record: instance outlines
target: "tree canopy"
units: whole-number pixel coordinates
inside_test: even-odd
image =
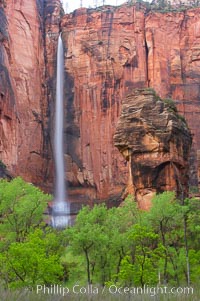
[[[143,211],[138,208],[136,203],[130,195],[119,207],[107,208],[105,204],[94,205],[94,207],[84,206],[77,215],[74,225],[65,229],[55,230],[44,223],[44,217],[43,213],[51,196],[45,194],[33,185],[25,182],[20,177],[9,182],[5,180],[0,180],[0,272],[1,282],[7,287],[15,288],[28,287],[34,287],[38,283],[47,285],[56,284],[74,284],[78,280],[80,284],[91,284],[106,285],[115,284],[123,286],[133,285],[138,286],[164,284],[178,285],[188,282],[188,276],[192,283],[198,283],[200,268],[200,257],[199,240],[200,234],[199,219],[200,207],[198,199],[187,199],[182,202],[178,201],[173,192],[166,192],[156,195],[149,211]]]

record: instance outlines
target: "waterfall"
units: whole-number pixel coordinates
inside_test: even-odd
[[[55,192],[55,196],[52,210],[52,223],[53,227],[57,228],[61,228],[65,227],[69,225],[70,219],[69,215],[70,213],[70,208],[69,204],[67,200],[65,182],[65,175],[64,152],[63,129],[63,113],[64,109],[63,102],[64,78],[64,56],[63,45],[62,40],[60,35],[58,40],[57,59],[57,71],[56,94],[55,119],[54,145],[55,168],[56,170]]]

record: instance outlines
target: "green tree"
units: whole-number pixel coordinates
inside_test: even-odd
[[[191,279],[197,279],[198,269],[194,265],[199,263],[199,250],[198,239],[194,238],[199,235],[199,215],[198,202],[186,200],[181,204],[175,197],[174,192],[166,192],[156,196],[152,202],[152,207],[148,212],[139,210],[133,199],[125,200],[121,206],[117,208],[107,209],[105,205],[97,205],[92,208],[88,207],[84,207],[79,213],[74,226],[64,231],[68,241],[67,251],[64,260],[69,269],[70,280],[79,278],[81,282],[108,284],[109,283],[119,283],[122,285],[138,285],[162,283],[181,284],[187,279],[187,255],[185,249],[185,234],[184,219],[186,217],[189,252],[189,258],[191,262]]]
[[[109,246],[108,246],[110,258],[109,260],[110,264],[110,270],[111,276],[109,280],[116,282],[118,281],[119,273],[121,264],[123,259],[129,251],[131,247],[131,243],[129,239],[129,235],[130,235],[129,231],[132,226],[138,222],[141,218],[141,212],[138,210],[137,205],[133,198],[130,196],[128,196],[121,206],[117,208],[112,208],[108,210],[107,217],[106,231],[107,231],[109,239]]]
[[[47,205],[47,201],[51,199],[50,195],[45,194],[39,189],[30,183],[26,183],[22,178],[18,177],[9,182],[10,181],[4,180],[0,180],[0,223],[1,247],[5,248],[7,243],[14,241],[20,242],[25,240],[26,236],[29,234],[32,229],[36,227],[42,222],[43,218],[43,213]]]
[[[200,250],[196,250],[193,249],[189,250],[189,255],[191,270],[191,281],[194,283],[199,283],[200,267]]]
[[[189,241],[188,240],[189,247],[190,249],[194,249],[197,251],[199,250],[200,232],[200,203],[198,198],[193,198],[191,199],[186,199],[185,202],[187,206],[188,210],[187,211],[187,222],[188,228],[187,226]]]
[[[63,241],[61,233],[57,233],[50,229],[46,233],[40,229],[37,229],[28,235],[26,241],[20,242],[15,242],[11,243],[8,249],[0,255],[0,274],[2,279],[7,287],[17,288],[30,286],[33,287],[39,283],[47,285],[60,283],[63,277],[63,267],[61,263],[61,256],[63,252]]]
[[[92,283],[92,275],[95,267],[96,261],[96,256],[100,250],[100,249],[106,242],[107,237],[105,235],[103,229],[104,220],[106,219],[106,214],[107,210],[104,205],[97,206],[96,204],[92,210],[89,206],[84,207],[79,213],[76,219],[75,225],[72,227],[67,229],[66,232],[72,252],[76,255],[83,255],[85,259],[86,267],[87,280],[89,284]]]
[[[148,228],[138,224],[134,224],[130,230],[129,239],[132,243],[132,246],[129,253],[123,258],[119,274],[119,277],[125,285],[131,285],[133,282],[135,286],[136,285],[144,286],[144,284],[154,284],[158,283],[159,258],[163,256],[164,252],[164,248],[158,241],[158,234],[156,234]]]
[[[169,270],[169,262],[172,261],[172,266],[176,269],[177,266],[173,260],[177,261],[177,257],[179,256],[179,251],[184,245],[183,236],[184,238],[183,220],[185,207],[180,205],[178,201],[177,201],[173,192],[164,192],[164,193],[156,195],[152,201],[152,206],[149,212],[146,213],[147,221],[151,227],[159,236],[161,242],[164,248],[164,253],[163,266],[161,270],[163,271],[163,282],[165,283],[169,282],[170,275]],[[174,257],[174,251],[176,252],[176,257]],[[178,280],[178,273],[175,274]],[[173,250],[173,256],[171,252],[169,251]]]
[[[127,236],[130,226],[135,223],[138,216],[138,210],[133,200],[127,200],[118,208],[107,209],[105,205],[97,205],[92,208],[88,207],[84,207],[78,214],[75,224],[72,228],[66,230],[66,233],[69,240],[68,255],[71,258],[70,254],[75,254],[79,259],[81,263],[84,260],[80,259],[84,257],[88,284],[95,281],[103,285],[112,279],[116,282],[121,262],[129,249]],[[70,265],[74,265],[73,264],[70,259]],[[75,273],[75,268],[72,269]]]

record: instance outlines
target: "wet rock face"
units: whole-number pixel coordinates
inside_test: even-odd
[[[104,200],[119,195],[122,191],[127,180],[127,169],[126,162],[113,145],[113,135],[120,111],[122,98],[132,87],[142,87],[146,85],[146,61],[144,39],[144,12],[123,5],[121,8],[105,7],[102,11],[94,10],[80,9],[69,15],[65,15],[61,21],[62,35],[65,46],[65,68],[66,72],[65,85],[66,117],[65,131],[67,172],[67,179],[71,186],[76,187],[81,186],[91,188],[89,197]]]
[[[129,192],[133,193],[141,208],[146,209],[150,206],[150,202],[155,192],[162,192],[166,190],[174,190],[179,197],[187,195],[188,189],[188,160],[192,141],[191,134],[184,119],[178,114],[175,106],[171,99],[163,100],[158,97],[152,89],[138,89],[127,95],[123,102],[121,114],[119,119],[114,137],[114,142],[116,146],[129,163]]]
[[[66,122],[65,126],[66,140],[66,161],[68,165],[67,178],[71,186],[84,187],[92,187],[96,192],[96,196],[102,199],[107,198],[110,194],[114,195],[123,190],[128,171],[126,164],[117,153],[113,145],[113,136],[121,108],[122,99],[134,88],[153,87],[162,98],[169,97],[174,99],[181,114],[185,116],[193,135],[193,146],[190,159],[190,181],[191,185],[197,185],[197,153],[200,148],[199,121],[200,116],[199,61],[199,22],[200,8],[194,9],[183,12],[157,13],[153,12],[145,13],[144,7],[122,6],[118,8],[107,7],[101,10],[94,10],[80,9],[71,14],[64,16],[61,21],[62,35],[65,46],[65,59],[66,81],[65,87],[66,115]]]
[[[7,41],[4,39],[1,49],[2,59],[2,67],[3,71],[2,78],[7,81],[5,91],[10,91],[5,93],[3,101],[2,118],[2,131],[4,135],[3,141],[4,145],[1,159],[7,166],[10,171],[15,175],[21,175],[27,180],[39,184],[43,178],[44,157],[43,159],[43,104],[45,100],[44,84],[45,80],[44,65],[44,49],[42,25],[42,17],[38,9],[40,1],[7,1],[4,11],[6,18]]]
[[[51,116],[48,112],[50,111],[47,99],[52,100],[48,94],[50,87],[49,82],[52,81],[52,74],[51,70],[54,69],[53,58],[55,61],[55,55],[48,43],[52,36],[45,35],[45,32],[52,33],[52,26],[56,34],[59,30],[60,10],[60,1],[52,0],[42,1],[44,0],[31,0],[29,1],[0,1],[0,160],[5,163],[8,169],[14,176],[19,175],[26,180],[42,186],[49,176],[49,162],[51,155],[50,146],[50,129],[49,124]],[[45,46],[49,48],[45,52]],[[57,45],[57,40],[55,40],[55,45]]]
[[[16,162],[16,156],[15,152],[16,150],[16,146],[15,141],[16,133],[15,124],[17,127],[17,116],[15,108],[16,108],[16,102],[12,80],[9,68],[9,61],[8,57],[10,53],[9,44],[9,39],[8,20],[4,9],[5,5],[5,1],[1,1],[0,4],[0,160],[7,164],[10,159],[10,163],[9,168],[13,163],[13,166]],[[3,171],[0,172],[3,174]]]
[[[13,178],[12,176],[6,168],[6,167],[2,161],[0,161],[0,179],[4,178],[3,179],[11,180]]]
[[[193,135],[193,145],[190,160],[190,184],[196,186],[197,184],[197,155],[200,149],[199,118],[200,120],[200,91],[199,87],[200,69],[200,8],[196,8],[180,12],[162,14],[153,12],[146,17],[145,30],[145,36],[148,53],[147,59],[148,71],[148,77],[149,85],[154,88],[161,97],[170,97],[175,100],[179,111],[186,119]]]

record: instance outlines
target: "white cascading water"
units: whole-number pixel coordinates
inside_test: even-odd
[[[70,207],[66,197],[65,176],[64,154],[63,131],[63,116],[64,110],[63,101],[64,79],[64,56],[63,45],[62,40],[60,35],[58,40],[57,59],[57,72],[56,95],[55,121],[54,144],[55,166],[56,170],[55,197],[53,204],[52,211],[52,226],[56,228],[64,228],[70,224]]]

